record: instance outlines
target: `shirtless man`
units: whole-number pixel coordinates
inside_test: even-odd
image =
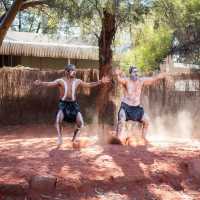
[[[130,78],[125,78],[121,76],[122,72],[120,70],[116,70],[115,73],[117,75],[117,79],[119,83],[123,86],[124,91],[124,95],[121,102],[121,106],[118,113],[118,119],[116,135],[118,139],[122,142],[126,139],[123,134],[124,134],[124,127],[125,121],[131,120],[134,121],[140,122],[142,125],[142,137],[145,143],[145,145],[148,144],[146,137],[147,130],[149,125],[149,119],[146,113],[145,113],[140,101],[142,89],[143,85],[148,84],[152,84],[154,81],[165,78],[164,74],[161,74],[155,77],[143,78],[139,78],[138,76],[138,72],[137,67],[133,66],[132,65],[129,69]]]
[[[74,132],[73,139],[72,137],[72,142],[74,142],[81,129],[84,125],[84,123],[82,115],[80,111],[79,105],[76,101],[76,97],[77,89],[78,87],[82,87],[89,88],[97,86],[101,84],[105,84],[109,82],[109,80],[107,77],[103,77],[102,80],[95,82],[88,83],[76,78],[76,69],[75,65],[71,64],[69,64],[65,66],[65,77],[58,79],[55,80],[51,82],[43,82],[39,80],[37,80],[33,83],[37,86],[56,87],[60,88],[59,89],[60,94],[59,109],[56,118],[56,126],[58,137],[58,142],[57,140],[58,148],[62,143],[62,135],[61,130],[62,122],[64,121],[74,123],[72,122],[76,122],[77,127]]]

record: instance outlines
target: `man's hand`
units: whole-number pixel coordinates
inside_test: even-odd
[[[114,70],[113,73],[113,74],[118,76],[122,74],[122,71],[118,68]]]
[[[159,73],[157,76],[158,79],[163,79],[167,77],[169,75],[166,73]]]
[[[169,75],[169,74],[165,72],[166,73],[161,73],[156,77],[159,79],[165,79],[165,83],[167,87],[172,87],[174,85],[174,81],[173,77]]]
[[[114,78],[116,78],[118,82],[124,86],[127,84],[127,80],[126,80],[124,72],[120,69],[118,68],[114,69],[113,72]]]
[[[40,80],[36,80],[36,82],[35,80],[33,84],[37,86],[40,86],[41,85],[41,81]]]
[[[111,81],[109,77],[107,76],[103,76],[101,80],[102,83],[105,84],[109,83]]]

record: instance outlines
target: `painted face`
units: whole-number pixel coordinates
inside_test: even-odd
[[[67,75],[71,78],[74,78],[76,75],[76,71],[72,69],[68,69],[70,70],[66,70]]]
[[[136,68],[133,68],[131,71],[130,75],[130,79],[134,81],[138,79],[138,72]]]

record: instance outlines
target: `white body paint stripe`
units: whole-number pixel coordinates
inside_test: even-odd
[[[75,94],[76,84],[77,80],[75,79],[72,84],[72,100],[75,101]]]
[[[66,99],[67,95],[68,85],[67,87],[67,82],[62,79],[57,79],[57,81],[62,81],[64,85],[64,96],[60,99],[64,101]]]

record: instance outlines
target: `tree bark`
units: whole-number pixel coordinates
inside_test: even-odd
[[[7,12],[3,19],[2,20],[0,26],[0,45],[2,45],[3,40],[8,30],[15,18],[17,14],[20,9],[23,2],[23,0],[15,0],[10,8]]]
[[[0,46],[2,45],[3,39],[4,39],[7,32],[9,28],[13,22],[18,12],[26,9],[30,7],[34,7],[38,5],[46,4],[46,1],[30,1],[24,2],[24,0],[15,0],[12,5],[4,15],[2,15],[0,22]]]
[[[112,51],[111,47],[116,31],[116,22],[115,15],[107,12],[106,10],[103,11],[102,28],[98,42],[99,48],[99,64],[100,74],[100,78],[105,75],[107,75],[110,73],[112,61]]]
[[[39,22],[36,32],[37,34],[39,31],[41,26],[41,22]]]
[[[20,11],[18,16],[19,18],[19,20],[18,31],[21,32],[22,25],[22,21],[21,16],[22,18],[21,13]]]
[[[22,11],[30,7],[35,7],[41,5],[47,4],[48,3],[44,0],[38,0],[36,1],[27,1],[23,3],[20,10]]]
[[[99,76],[100,80],[103,76],[109,76],[112,80],[112,59],[113,53],[111,48],[114,38],[116,31],[116,18],[115,14],[110,13],[105,10],[103,12],[102,24],[102,28],[98,42],[99,48]],[[116,105],[114,102],[115,94],[114,96],[115,88],[112,83],[108,84],[107,84],[100,87],[99,94],[97,98],[97,101],[98,123],[103,125],[106,123],[113,124],[116,113]],[[104,136],[106,135],[105,133]]]

